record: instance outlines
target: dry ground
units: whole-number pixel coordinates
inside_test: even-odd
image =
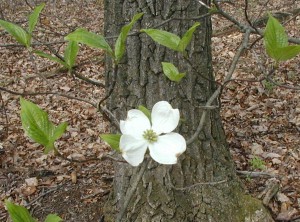
[[[228,140],[237,170],[246,171],[246,178],[241,176],[247,190],[251,194],[264,200],[275,218],[287,221],[292,221],[300,216],[300,184],[299,180],[300,164],[300,96],[299,91],[272,85],[264,82],[254,81],[259,79],[264,75],[263,67],[270,68],[270,61],[265,55],[261,40],[242,57],[234,76],[235,81],[230,82],[224,89],[222,96],[222,115]],[[101,209],[109,192],[114,172],[111,161],[70,162],[51,155],[44,155],[42,148],[25,137],[21,127],[19,112],[19,97],[1,91],[0,107],[0,201],[8,198],[19,204],[26,205],[37,219],[42,220],[49,213],[56,213],[67,221],[100,221],[102,217]],[[86,100],[97,102],[104,94],[103,88],[91,85],[77,79],[75,80],[66,73],[58,70],[58,66],[46,60],[37,58],[33,62],[22,47],[16,47],[13,39],[0,28],[0,85],[17,92],[34,92],[49,91],[62,92]],[[57,123],[65,121],[69,123],[68,131],[56,145],[66,157],[82,160],[99,157],[110,151],[99,139],[99,134],[107,132],[108,124],[90,104],[62,97],[41,95],[26,97],[38,104],[50,114],[51,120]],[[66,1],[48,1],[35,34],[41,42],[56,42],[52,47],[62,52],[65,45],[60,43],[65,35],[78,27],[85,27],[94,32],[101,32],[103,21],[103,8],[101,2],[96,0]],[[221,82],[227,71],[231,60],[242,38],[242,34],[234,32],[222,32],[213,38],[213,63],[217,81]],[[103,71],[103,56],[101,52],[82,46],[78,59],[78,72],[104,84]],[[31,9],[24,1],[14,1],[4,0],[0,7],[0,16],[24,26],[26,22],[26,17]],[[276,81],[292,86],[300,85],[300,69],[299,56],[293,60],[282,64],[276,74]],[[265,9],[261,1],[251,1],[249,15],[253,19],[260,15],[261,9],[276,11],[300,7],[299,1],[270,1]],[[224,5],[229,12],[240,19],[244,16],[242,0],[233,4]],[[287,23],[290,36],[299,37],[299,16],[296,16]],[[213,16],[214,30],[226,30],[229,23],[217,16]],[[268,202],[268,195],[263,193],[267,187],[279,187],[279,192]],[[251,159],[258,157],[265,162],[263,169],[254,168]],[[0,203],[0,221],[7,221],[7,214],[2,203]],[[42,73],[51,75],[44,81],[36,76],[36,70]],[[265,173],[256,178],[248,170]],[[47,50],[46,46],[35,46]],[[252,42],[257,38],[253,35]],[[33,1],[27,1],[32,5]]]

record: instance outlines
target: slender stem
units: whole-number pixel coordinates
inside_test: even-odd
[[[23,92],[23,93],[10,90],[6,88],[0,86],[0,91],[3,91],[14,95],[27,96],[47,95],[55,95],[59,96],[64,97],[75,100],[87,103],[91,105],[96,108],[98,106],[90,101],[83,99],[72,96],[65,94],[57,92]]]
[[[108,92],[107,94],[104,98],[100,100],[98,104],[98,108],[100,107],[102,103],[110,97],[115,87],[116,83],[117,74],[118,70],[118,65],[116,64],[114,64],[112,75],[112,82],[109,89],[108,88]]]
[[[249,40],[250,33],[251,33],[249,29],[248,30],[244,36],[243,42],[241,44],[234,57],[230,67],[228,71],[228,73],[225,78],[224,81],[223,85],[224,85],[231,80],[233,74],[240,57],[244,51],[245,48],[247,48]],[[199,124],[197,128],[195,133],[191,136],[191,138],[187,140],[187,145],[191,144],[192,143],[196,140],[203,128],[206,120],[207,115],[209,110],[203,110],[202,115],[200,119]],[[217,99],[222,91],[223,86],[219,86],[217,89],[208,100],[205,106],[211,106],[213,102]]]

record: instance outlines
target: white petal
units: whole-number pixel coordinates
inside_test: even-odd
[[[125,121],[120,120],[120,129],[122,133],[122,134],[131,135],[137,138],[142,138],[144,131],[151,128],[150,122],[147,116],[141,111],[136,109],[133,109],[128,111],[127,118]]]
[[[181,155],[186,149],[186,142],[184,138],[180,134],[176,133],[171,133],[161,136],[159,136],[157,142],[152,144],[149,144],[150,156],[157,162],[163,164],[175,164],[177,161],[177,157]]]
[[[147,149],[147,141],[143,139],[136,139],[135,137],[128,135],[122,135],[120,141],[120,149],[122,153],[123,158],[130,164],[133,166],[137,166],[143,161],[145,153]]]
[[[166,133],[172,132],[177,126],[179,122],[179,118],[180,118],[178,109],[173,109],[171,105],[168,102],[164,101],[160,101],[153,106],[151,116],[152,124],[152,128],[157,134]]]

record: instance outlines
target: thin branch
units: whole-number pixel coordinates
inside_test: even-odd
[[[266,12],[267,10],[267,4],[268,4],[270,0],[267,0],[263,5],[263,7],[261,7],[259,13],[257,15],[256,19],[254,20],[254,24],[258,22],[259,22],[260,19],[259,19],[265,10]]]
[[[62,187],[64,185],[57,185],[57,186],[51,189],[50,189],[42,194],[40,195],[36,198],[30,202],[24,205],[24,207],[26,207],[30,206],[38,200],[43,197],[50,193],[55,191]]]
[[[130,201],[134,193],[135,192],[138,185],[146,169],[150,163],[151,161],[151,159],[150,158],[143,162],[139,172],[138,173],[134,179],[133,177],[133,182],[131,182],[131,187],[127,192],[124,201],[124,203],[117,217],[117,222],[121,222],[124,215],[126,211]]]
[[[200,16],[187,18],[182,18],[176,17],[168,19],[164,21],[159,24],[152,27],[153,28],[155,29],[160,27],[167,23],[168,23],[175,20],[186,21],[194,20],[196,21],[212,15],[216,13],[217,12],[213,12],[211,13],[207,13]],[[140,33],[138,32],[136,33],[134,34],[136,34]]]
[[[267,76],[266,79],[266,80],[275,85],[279,87],[293,90],[300,90],[300,87],[298,86],[292,86],[278,83],[271,78],[272,77]]]
[[[5,116],[6,126],[5,125],[6,131],[6,138],[8,138],[9,134],[9,122],[7,112],[3,98],[1,92],[0,93],[0,99],[2,104],[4,116]]]
[[[102,190],[102,189],[98,191],[89,195],[88,195],[81,197],[81,200],[84,200],[92,198],[98,195],[102,196],[101,197],[106,195],[110,193],[110,190]]]
[[[114,64],[112,75],[112,82],[108,91],[107,95],[99,101],[98,106],[99,107],[100,107],[102,103],[110,97],[115,87],[116,83],[117,74],[118,70],[118,65],[116,64]]]
[[[79,101],[84,102],[91,105],[96,108],[97,108],[97,105],[87,100],[79,98],[72,96],[71,96],[67,94],[56,92],[23,92],[23,93],[10,90],[0,86],[0,91],[3,91],[14,95],[27,96],[47,95],[55,95],[68,98],[70,99]]]
[[[233,59],[230,67],[228,71],[228,73],[224,80],[224,84],[231,79],[234,72],[236,68],[237,62],[238,64],[239,59],[242,55],[244,51],[248,46],[250,34],[251,34],[251,30],[249,29],[247,29],[245,33],[244,38],[242,43],[239,47]]]
[[[189,186],[183,187],[175,187],[171,182],[170,180],[170,184],[171,188],[175,189],[176,190],[181,191],[188,190],[194,188],[198,186],[209,185],[214,185],[221,184],[227,182],[227,179],[224,179],[224,180],[212,182],[202,182],[193,184]]]
[[[202,2],[203,1],[198,0],[198,3],[205,7],[205,8],[210,9],[211,9],[209,6]]]
[[[95,81],[82,75],[75,71],[73,71],[72,74],[76,77],[86,82],[96,86],[104,88],[105,86],[104,84],[97,81]]]
[[[120,125],[118,119],[112,114],[110,110],[109,110],[105,107],[101,105],[99,106],[97,106],[98,111],[110,122],[117,128],[115,129],[120,129]]]
[[[41,46],[46,45],[44,46],[51,45],[66,43],[67,42],[62,40],[61,41],[47,42],[35,42],[31,43],[31,46]],[[20,44],[0,44],[0,47],[24,47],[25,49],[24,45]]]
[[[35,62],[35,57],[32,51],[30,49],[29,52],[29,56],[34,68],[35,72],[40,78],[44,80],[48,83],[49,83],[47,79],[39,72],[37,66]]]
[[[248,0],[243,1],[245,2],[244,13],[244,17],[245,15],[246,20],[251,27],[253,27],[252,22],[251,22],[249,17],[248,14]]]
[[[185,18],[180,17],[176,17],[165,20],[158,24],[152,27],[154,29],[158,28],[170,22],[175,20],[186,21],[193,21],[199,20],[212,15],[218,13],[216,12],[209,12],[211,13],[207,13],[200,16]],[[129,33],[128,36],[135,36],[142,33],[139,31],[136,31]],[[106,39],[114,39],[118,38],[118,36],[107,36]]]
[[[251,33],[255,33],[260,35],[261,36],[265,35],[264,34],[264,32],[260,29],[255,29],[252,27],[247,26],[243,24],[224,11],[221,8],[218,3],[218,1],[214,0],[213,1],[218,11],[218,14],[222,15],[223,17],[237,26],[240,30],[240,31],[245,33],[246,32],[250,29]],[[288,40],[290,43],[299,44],[300,44],[300,39],[296,38],[289,37]]]
[[[115,116],[106,108],[98,104],[98,105],[90,101],[72,96],[66,94],[55,92],[26,92],[20,93],[22,92],[16,92],[5,88],[0,86],[0,91],[3,91],[14,95],[27,96],[47,95],[54,95],[68,98],[70,99],[79,101],[84,102],[91,105],[96,108],[100,112],[116,127],[119,128],[119,123]]]
[[[253,178],[263,177],[272,178],[278,178],[282,177],[281,175],[277,175],[269,173],[263,172],[247,171],[243,171],[237,170],[236,173],[242,176]]]
[[[79,160],[71,158],[66,157],[55,148],[54,152],[56,156],[60,157],[60,158],[69,162],[84,163],[94,161],[99,161],[110,160],[118,162],[126,163],[126,161],[117,159],[113,157],[110,155],[104,155],[99,158],[95,157],[96,158],[90,158],[83,160]]]
[[[223,85],[227,85],[225,84],[230,81],[234,72],[234,71],[239,60],[244,51],[247,47],[249,42],[250,30],[248,29],[244,36],[243,42],[242,42],[235,55],[232,62],[224,81]],[[192,143],[196,140],[203,128],[206,120],[207,115],[209,110],[203,110],[200,121],[195,133],[191,136],[191,138],[187,140],[187,145],[191,144]],[[205,103],[205,107],[207,107],[211,106],[214,101],[218,98],[222,90],[223,86],[219,86],[217,89],[208,100],[206,104]]]
[[[213,2],[215,5],[218,11],[218,14],[222,15],[225,18],[237,26],[240,30],[244,31],[245,30],[245,26],[238,21],[227,13],[221,9],[217,0],[213,0]]]

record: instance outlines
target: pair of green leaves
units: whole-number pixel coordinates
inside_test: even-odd
[[[69,41],[67,46],[64,52],[64,60],[61,59],[55,56],[53,56],[51,55],[38,50],[35,50],[34,53],[41,57],[46,58],[59,64],[61,64],[61,65],[69,70],[69,72],[71,71],[75,64],[77,55],[79,50],[79,46],[77,42],[73,41]]]
[[[45,3],[41,3],[43,4],[38,5],[29,16],[28,21],[29,22],[27,31],[21,27],[13,23],[2,20],[0,20],[0,25],[9,33],[21,44],[28,48],[30,48],[31,45],[32,33],[37,23],[39,16],[45,5]],[[59,58],[43,52],[38,50],[34,51],[34,53],[44,58],[46,58],[62,65],[70,71],[75,64],[75,62],[79,48],[78,43],[76,42],[70,41],[67,46],[64,53],[64,61]]]
[[[16,41],[28,48],[31,46],[32,33],[37,23],[39,16],[45,5],[45,3],[42,3],[34,9],[32,13],[29,15],[28,22],[28,29],[26,30],[24,29],[20,26],[16,24],[2,20],[0,18],[0,25],[9,33],[16,39]]]
[[[182,38],[172,33],[166,31],[155,29],[142,29],[141,32],[144,32],[152,38],[155,42],[175,51],[182,52],[180,53],[185,53],[186,47],[188,46],[192,39],[194,33],[197,27],[200,26],[200,22],[196,22],[183,36]],[[162,62],[162,66],[164,74],[172,81],[179,82],[185,75],[185,73],[180,73],[176,67],[171,63],[166,62]]]
[[[26,208],[22,206],[17,205],[11,202],[6,200],[5,203],[5,205],[10,216],[13,222],[37,222],[30,214]],[[62,220],[60,217],[54,214],[49,214],[46,218],[44,222],[61,222]]]
[[[105,51],[118,63],[122,58],[125,52],[125,46],[127,37],[129,32],[138,19],[139,19],[143,16],[143,12],[135,15],[130,23],[122,27],[121,31],[119,35],[115,44],[115,48],[114,52],[103,36],[87,31],[86,29],[80,28],[66,36],[65,39],[69,41],[79,42],[80,43],[85,44],[91,47],[101,49]]]
[[[281,61],[285,61],[294,57],[298,54],[300,53],[300,45],[288,45],[288,37],[286,33],[284,28],[277,19],[276,19],[270,14],[269,13],[269,18],[267,24],[264,34],[264,41],[267,53],[267,54],[277,62]]]
[[[49,121],[48,114],[33,103],[22,98],[20,99],[21,107],[21,116],[22,126],[26,134],[33,140],[41,145],[45,146],[45,153],[55,149],[54,142],[62,136],[65,131],[67,127],[67,123],[63,123],[57,126],[56,126],[51,122]]]
[[[175,51],[182,52],[184,52],[191,40],[194,32],[199,25],[200,27],[200,22],[196,22],[183,36],[182,38],[181,38],[175,34],[166,31],[155,29],[142,29],[141,32],[145,32],[148,35],[156,42],[166,47]]]
[[[119,147],[121,135],[119,134],[101,134],[100,137],[103,140],[113,149],[119,152],[120,152],[120,147]],[[150,110],[145,107],[141,105],[137,108],[141,111],[147,116],[150,121],[151,121],[151,114]]]

